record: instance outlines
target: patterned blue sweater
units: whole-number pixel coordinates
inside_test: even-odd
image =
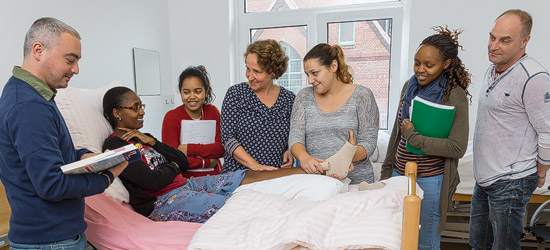
[[[292,92],[281,87],[279,95],[274,105],[269,108],[264,104],[260,100],[246,82],[229,87],[223,102],[221,114],[221,131],[222,143],[225,149],[224,162],[222,169],[223,173],[235,171],[241,169],[249,169],[233,159],[233,152],[238,146],[242,146],[249,155],[259,163],[264,165],[278,167],[284,164],[283,159],[283,155],[287,148],[288,137],[290,128],[290,117],[295,96]]]

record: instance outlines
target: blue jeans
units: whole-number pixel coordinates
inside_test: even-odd
[[[425,250],[440,249],[440,240],[441,236],[438,227],[440,219],[440,197],[443,178],[443,174],[427,177],[418,177],[417,182],[424,193],[423,198],[421,201],[420,223],[421,227],[419,233],[419,243],[418,250]],[[392,176],[398,176],[401,175],[394,170]]]
[[[10,242],[10,250],[36,249],[45,250],[85,250],[87,241],[86,237],[84,233],[82,233],[74,238],[55,242],[38,244],[21,244],[13,242]]]
[[[500,180],[487,187],[482,187],[476,184],[472,198],[470,219],[469,238],[469,243],[475,250],[492,249],[504,250],[509,249],[520,249],[520,238],[523,231],[524,216],[526,210],[526,206],[530,199],[533,192],[537,186],[537,172],[526,177],[513,180]]]
[[[238,170],[235,172],[230,172],[223,174],[210,176],[210,175],[187,179],[186,184],[167,193],[157,198],[155,203],[153,212],[149,216],[149,218],[156,221],[183,221],[204,223],[220,209],[230,197],[235,189],[240,185],[244,178],[246,170]]]

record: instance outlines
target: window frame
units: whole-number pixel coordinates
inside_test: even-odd
[[[271,12],[253,12],[245,13],[246,0],[237,0],[234,7],[235,39],[234,75],[238,82],[247,81],[245,74],[246,67],[244,61],[243,53],[250,42],[250,29],[258,29],[288,27],[306,24],[308,33],[307,38],[307,50],[320,43],[328,41],[328,24],[338,22],[348,22],[383,19],[392,19],[392,33],[390,49],[390,56],[389,89],[387,121],[387,128],[380,128],[391,131],[399,102],[401,91],[408,74],[408,44],[409,38],[410,0],[403,0],[396,2],[365,4],[357,4],[346,6],[300,9],[275,11]]]

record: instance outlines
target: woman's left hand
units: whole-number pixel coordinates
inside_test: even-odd
[[[408,119],[404,119],[402,123],[401,124],[401,130],[402,134],[405,134],[406,131],[412,127],[413,127],[413,126],[412,122]]]
[[[289,151],[290,150],[286,150],[283,156],[283,162],[285,162],[286,163],[282,165],[281,168],[289,168],[293,166],[294,160],[292,156]]]
[[[126,132],[125,134],[121,136],[121,139],[127,141],[133,138],[137,138],[141,143],[151,145],[149,146],[154,146],[156,142],[154,139],[146,135],[145,135],[138,130],[136,129],[131,129],[119,127],[118,129]]]

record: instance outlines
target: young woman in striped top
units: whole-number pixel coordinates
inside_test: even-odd
[[[448,205],[459,182],[457,167],[459,158],[463,156],[467,148],[469,124],[468,119],[468,93],[467,89],[470,83],[470,75],[458,56],[458,35],[463,31],[451,31],[446,27],[433,27],[437,33],[424,39],[417,50],[414,60],[414,74],[404,86],[399,108],[388,147],[387,155],[382,167],[381,179],[404,174],[405,164],[410,161],[418,163],[418,175],[417,182],[425,193],[421,205],[419,244],[419,249],[439,249],[440,243],[440,233],[444,224]],[[436,138],[423,136],[416,131],[410,119],[409,109],[412,101],[415,96],[437,103],[454,106],[456,108],[452,128],[448,138]],[[419,148],[428,155],[417,155],[407,151],[405,147],[407,142],[414,147]]]

